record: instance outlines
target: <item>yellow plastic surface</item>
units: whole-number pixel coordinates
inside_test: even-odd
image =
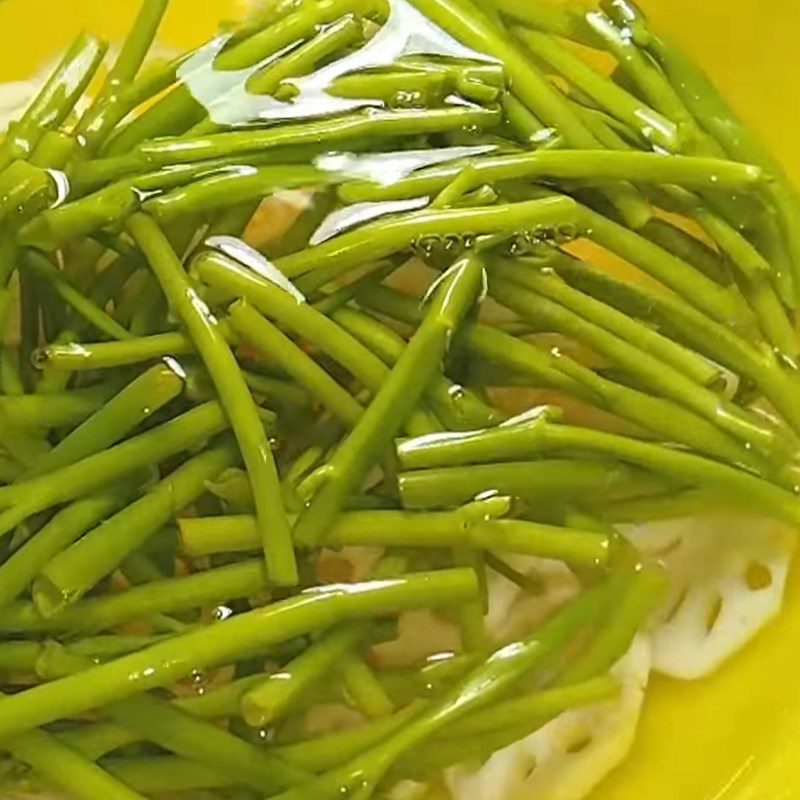
[[[655,678],[648,695],[639,734],[631,757],[593,795],[591,800],[800,800],[800,569],[794,569],[784,614],[722,671],[706,681],[684,684]],[[701,61],[742,115],[784,163],[797,184],[800,180],[800,0],[639,0],[661,30],[675,36],[690,54]],[[139,3],[134,0],[5,0],[0,3],[0,80],[23,79],[48,60],[84,26],[114,40],[126,30]],[[165,45],[182,47],[199,42],[212,31],[218,18],[236,14],[238,0],[173,0],[162,38]]]

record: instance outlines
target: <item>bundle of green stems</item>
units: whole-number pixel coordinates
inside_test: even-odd
[[[630,3],[606,0],[596,12],[563,3],[498,0],[314,0],[275,4],[171,62],[147,60],[170,0],[146,0],[111,64],[103,40],[81,34],[0,146],[0,786],[55,788],[82,800],[135,800],[150,796],[317,800],[382,798],[398,780],[434,778],[459,760],[485,758],[571,708],[614,699],[620,689],[609,672],[648,621],[666,582],[659,568],[640,564],[613,524],[735,508],[800,527],[800,386],[795,318],[800,295],[800,203],[778,164],[745,129],[705,76]],[[488,572],[535,596],[539,584],[508,562],[521,556],[562,561],[583,587],[525,639],[503,642],[485,623]],[[423,608],[450,622],[460,635],[459,650],[399,670],[376,658],[378,644],[397,637],[397,616]],[[348,705],[362,720],[350,731],[313,736],[304,725],[309,710],[321,702]],[[573,43],[600,51],[616,65],[608,74],[584,61]],[[359,551],[381,554],[355,577]],[[606,256],[629,265],[623,272],[600,268]]]

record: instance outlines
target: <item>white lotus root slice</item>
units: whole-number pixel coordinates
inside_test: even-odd
[[[710,674],[742,647],[779,612],[782,604],[788,569],[795,546],[795,535],[784,526],[768,519],[713,515],[704,517],[631,526],[622,532],[640,551],[645,560],[662,562],[666,567],[670,582],[668,597],[656,615],[653,633],[653,670],[676,678],[694,679]]]
[[[607,774],[626,758],[634,739],[650,670],[651,652],[649,636],[639,633],[626,655],[613,668],[612,672],[620,684],[621,694],[615,699],[564,712],[528,737],[494,754],[480,767],[461,766],[448,770],[445,780],[455,800],[579,800],[589,794]]]

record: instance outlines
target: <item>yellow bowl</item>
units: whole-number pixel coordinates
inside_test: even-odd
[[[800,568],[795,568],[789,582],[785,613],[719,673],[704,681],[685,683],[656,678],[651,683],[636,743],[628,760],[593,793],[591,800],[788,800],[800,799],[800,686],[796,666],[800,658]],[[660,30],[672,34],[694,58],[704,65],[735,107],[785,165],[795,182],[800,184],[800,105],[796,91],[800,83],[800,55],[796,42],[800,26],[800,1],[786,0],[640,0]],[[0,51],[0,80],[23,80],[64,47],[81,28],[88,28],[113,40],[124,34],[139,4],[132,0],[6,0],[0,3],[0,30],[5,33]],[[220,17],[236,15],[246,0],[173,0],[161,37],[166,46],[185,47],[199,42],[212,33]]]

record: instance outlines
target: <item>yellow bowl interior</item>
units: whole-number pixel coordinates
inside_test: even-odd
[[[785,613],[719,673],[704,681],[684,683],[658,678],[652,680],[634,750],[627,762],[610,776],[590,800],[787,800],[800,799],[800,687],[796,667],[800,656],[800,569],[795,568],[790,580]],[[799,0],[640,0],[660,29],[672,35],[706,68],[735,107],[783,162],[796,183],[800,184],[800,149],[797,139],[800,128],[800,52],[796,47],[800,26]],[[132,0],[6,0],[0,4],[0,29],[4,34],[0,57],[0,80],[22,80],[55,55],[84,26],[113,40],[125,33],[139,3]],[[244,0],[173,0],[161,38],[166,46],[184,47],[204,40],[222,17],[236,15]]]

